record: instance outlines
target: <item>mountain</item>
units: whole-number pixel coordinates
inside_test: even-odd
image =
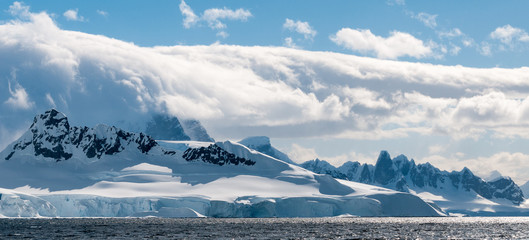
[[[229,141],[221,142],[179,141],[157,141],[145,134],[128,132],[118,128],[100,124],[93,128],[85,127],[72,127],[64,114],[52,109],[35,117],[33,123],[26,133],[0,153],[0,216],[9,217],[129,217],[155,216],[169,217],[316,217],[346,215],[369,216],[443,216],[444,212],[431,202],[426,202],[414,195],[383,188],[333,178],[329,176],[315,173],[250,149],[243,145]]]
[[[214,141],[207,132],[198,120],[185,120],[181,122],[177,117],[166,115],[159,114],[155,114],[150,121],[146,123],[145,133],[154,138],[160,140],[179,140],[184,141],[191,140],[195,141],[212,142]]]
[[[527,182],[520,186],[520,188],[524,194],[524,196],[529,196],[529,181],[527,181]]]
[[[414,160],[409,160],[405,155],[400,155],[392,159],[388,152],[382,150],[375,165],[363,164],[356,162],[348,162],[337,168],[327,162],[318,159],[305,162],[301,166],[316,173],[327,174],[335,178],[381,186],[403,192],[409,192],[433,201],[445,210],[451,212],[464,212],[468,214],[479,214],[476,212],[493,210],[501,211],[519,211],[518,206],[525,200],[522,190],[509,178],[500,176],[488,182],[475,175],[467,167],[460,171],[449,172],[440,170],[429,163],[416,164]],[[472,204],[480,200],[481,204]]]
[[[63,114],[53,109],[35,117],[33,122],[29,129],[21,138],[10,145],[5,149],[8,153],[3,160],[9,160],[14,157],[23,158],[31,158],[44,161],[48,160],[59,161],[66,161],[73,157],[88,160],[95,158],[100,158],[104,155],[112,155],[132,148],[143,153],[149,153],[158,143],[152,138],[142,133],[133,133],[124,131],[115,127],[99,124],[95,128],[81,127],[70,127],[67,117]]]
[[[265,136],[255,136],[253,137],[249,137],[239,141],[239,143],[249,148],[257,151],[272,157],[286,162],[291,164],[295,164],[287,155],[273,147],[270,142],[269,138]]]

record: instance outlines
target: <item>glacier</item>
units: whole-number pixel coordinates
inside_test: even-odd
[[[241,217],[322,217],[346,215],[365,216],[445,216],[444,212],[432,202],[425,201],[414,195],[371,185],[336,179],[324,174],[319,174],[259,152],[234,141],[215,142],[166,140],[159,142],[144,134],[128,132],[115,127],[100,124],[93,128],[85,127],[72,127],[64,114],[52,109],[36,116],[29,130],[0,153],[0,214],[4,217]]]

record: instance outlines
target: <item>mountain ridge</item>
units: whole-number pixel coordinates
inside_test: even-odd
[[[524,196],[522,191],[519,186],[507,177],[498,178],[493,181],[488,182],[473,174],[471,170],[466,167],[459,171],[442,171],[429,163],[417,164],[413,159],[409,160],[405,155],[400,155],[392,159],[387,151],[381,151],[379,156],[375,165],[365,164],[350,161],[345,163],[340,167],[336,167],[323,160],[317,159],[304,162],[300,166],[317,173],[327,174],[336,178],[376,185],[390,188],[403,192],[410,192],[410,190],[436,189],[442,192],[443,188],[454,188],[444,190],[461,190],[468,191],[472,190],[482,197],[489,199],[506,199],[519,206],[524,200]]]

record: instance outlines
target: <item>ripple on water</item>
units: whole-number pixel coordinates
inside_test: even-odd
[[[0,238],[37,238],[41,239],[60,238],[69,238],[73,239],[84,238],[114,238],[119,239],[142,238],[158,238],[211,239],[254,238],[258,239],[297,238],[393,238],[456,238],[475,239],[492,238],[525,239],[529,238],[529,217],[480,217],[458,218],[446,217],[448,218],[296,218],[216,219],[212,218],[202,219],[171,219],[149,218],[76,218],[36,219],[0,219]]]

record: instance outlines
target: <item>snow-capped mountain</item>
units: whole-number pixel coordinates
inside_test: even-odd
[[[25,134],[18,140],[8,146],[3,152],[8,154],[1,159],[8,160],[15,158],[23,158],[30,162],[30,158],[34,160],[53,161],[66,161],[73,157],[82,160],[86,160],[90,161],[94,158],[100,158],[104,155],[112,155],[124,151],[128,151],[132,148],[142,153],[147,154],[158,145],[154,139],[142,133],[135,133],[127,132],[117,128],[101,124],[94,128],[82,127],[71,127],[66,116],[53,109],[35,117],[33,123]]]
[[[467,167],[460,171],[451,171],[453,172],[442,171],[428,163],[420,164],[416,164],[414,160],[409,160],[405,155],[400,155],[392,159],[387,151],[382,151],[379,156],[375,165],[363,164],[356,162],[348,162],[339,167],[335,167],[327,162],[318,159],[305,162],[301,166],[316,173],[328,174],[335,178],[376,185],[394,189],[403,192],[408,192],[415,193],[424,198],[434,200],[439,206],[447,208],[446,211],[462,211],[467,209],[458,209],[462,207],[461,203],[465,197],[471,201],[478,199],[485,201],[490,201],[489,205],[500,205],[495,202],[500,202],[503,206],[508,202],[515,208],[521,204],[524,200],[524,195],[520,188],[509,177],[498,177],[488,182],[475,175]],[[457,206],[449,205],[457,201]],[[470,203],[463,207],[471,207]],[[480,211],[484,209],[474,208]],[[505,208],[501,211],[507,211]]]
[[[198,120],[192,120],[192,119],[181,121],[176,117],[172,116],[159,114],[155,114],[150,121],[146,123],[145,133],[154,138],[160,140],[179,140],[184,141],[188,140],[208,142],[214,142],[213,138],[211,138],[207,132]]]
[[[210,216],[215,217],[313,217],[346,215],[373,216],[439,216],[445,214],[434,203],[426,202],[414,195],[383,188],[333,178],[326,175],[320,175],[261,153],[234,142],[166,141],[156,141],[144,134],[128,132],[115,127],[99,125],[94,128],[70,126],[67,116],[55,110],[49,110],[35,118],[30,130],[0,153],[0,216],[17,217],[55,216],[74,217],[116,217],[139,216],[188,217]]]
[[[265,136],[256,136],[252,137],[248,137],[238,142],[241,144],[249,148],[270,156],[277,159],[287,162],[287,163],[296,164],[285,154],[272,146],[269,138]]]
[[[520,186],[520,188],[524,194],[524,196],[529,196],[529,181],[527,181],[527,182]]]

